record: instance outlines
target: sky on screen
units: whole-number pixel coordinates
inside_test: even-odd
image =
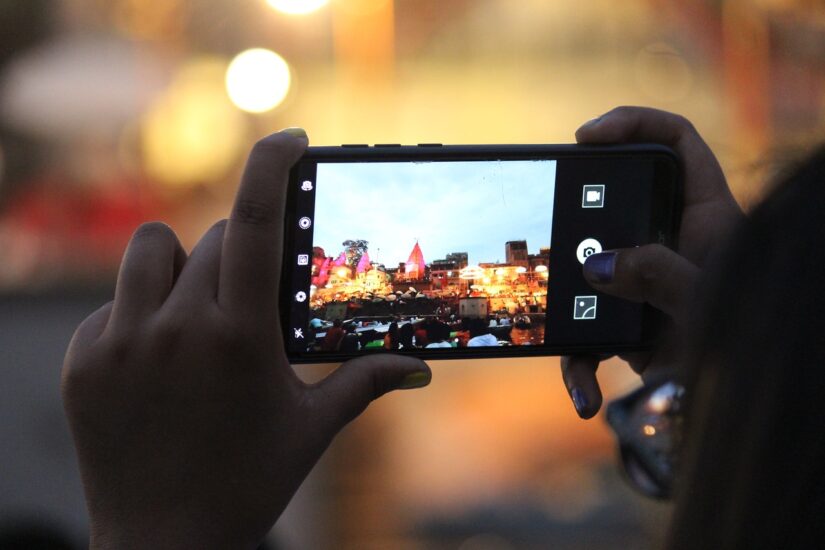
[[[343,248],[340,244],[347,239],[366,239],[371,259],[392,267],[406,260],[417,239],[427,263],[444,258],[449,252],[468,252],[470,263],[505,261],[505,241],[526,239],[529,253],[538,253],[540,247],[550,247],[556,160],[504,161],[393,163],[323,163],[318,165],[316,180],[316,206],[314,224],[314,245],[323,247],[328,256],[336,256]]]

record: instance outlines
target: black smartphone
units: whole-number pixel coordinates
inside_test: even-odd
[[[663,319],[653,308],[595,292],[582,277],[582,264],[589,254],[657,242],[674,248],[681,208],[681,170],[677,155],[667,147],[651,144],[604,146],[556,145],[510,145],[448,146],[424,144],[417,146],[380,145],[372,146],[310,147],[290,172],[285,223],[285,256],[280,301],[285,343],[291,362],[337,362],[360,354],[388,351],[435,359],[620,352],[648,349],[655,341]]]

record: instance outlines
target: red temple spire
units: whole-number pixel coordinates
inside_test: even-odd
[[[426,266],[422,251],[417,241],[407,261],[405,270],[407,275],[411,278],[422,278],[425,273]]]

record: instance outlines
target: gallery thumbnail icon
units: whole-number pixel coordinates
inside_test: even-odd
[[[605,192],[605,185],[583,185],[582,204],[582,208],[601,208],[604,206]]]
[[[297,265],[302,266],[307,266],[309,262],[309,258],[308,254],[298,254],[297,259]]]
[[[575,296],[573,319],[576,320],[589,320],[596,319],[597,307],[597,296],[593,295],[588,296]]]
[[[304,302],[306,300],[307,296],[305,292],[304,291],[300,291],[295,294],[295,300],[300,303]]]

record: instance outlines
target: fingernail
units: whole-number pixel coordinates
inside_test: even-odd
[[[613,280],[615,272],[616,256],[615,252],[608,251],[591,255],[585,261],[583,268],[584,277],[590,282],[597,283],[608,283]]]
[[[309,140],[306,132],[303,128],[297,127],[290,127],[282,130],[281,129],[281,133],[285,133],[297,138],[305,139]]]
[[[431,380],[431,373],[424,371],[419,371],[406,375],[398,387],[398,389],[410,389],[419,388],[428,385]]]
[[[584,415],[588,402],[586,397],[584,393],[580,388],[577,387],[572,389],[571,394],[574,406],[576,410],[580,417]]]

